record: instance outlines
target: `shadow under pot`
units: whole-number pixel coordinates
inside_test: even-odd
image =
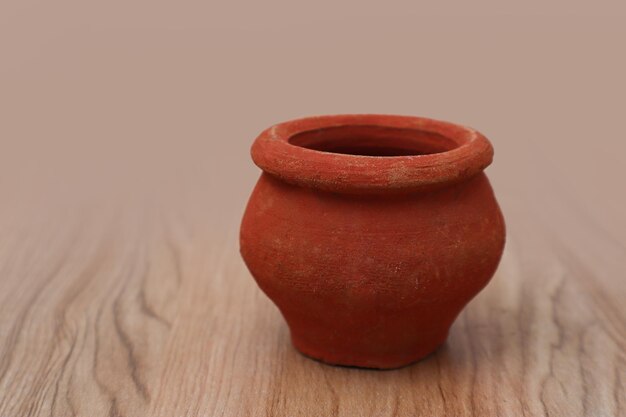
[[[339,115],[305,118],[276,125],[261,133],[252,146],[252,159],[263,171],[251,196],[241,224],[240,246],[243,259],[259,286],[278,307],[287,321],[294,346],[305,355],[332,364],[372,368],[397,368],[423,358],[444,343],[452,323],[462,309],[489,281],[497,268],[505,242],[504,220],[484,170],[492,162],[493,150],[488,140],[475,130],[454,124],[418,117],[371,115]]]

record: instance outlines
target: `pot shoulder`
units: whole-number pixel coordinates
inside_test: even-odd
[[[285,294],[308,293],[329,299],[349,299],[351,303],[377,303],[382,308],[401,308],[405,305],[473,297],[491,278],[501,257],[505,238],[504,221],[487,177],[482,173],[469,180],[434,191],[392,196],[361,196],[336,194],[287,184],[265,174],[261,176],[250,199],[242,222],[240,240],[243,258],[262,289],[272,298],[281,297]]]

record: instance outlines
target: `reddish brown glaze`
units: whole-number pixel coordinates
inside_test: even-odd
[[[408,364],[429,354],[445,341],[450,326],[463,307],[486,285],[498,266],[505,240],[504,221],[487,178],[482,171],[492,160],[493,150],[486,138],[470,128],[424,118],[374,115],[345,115],[307,118],[279,124],[261,133],[252,147],[252,158],[264,171],[249,201],[241,227],[241,254],[261,289],[276,303],[289,325],[293,344],[304,354],[328,363],[377,368],[393,368]]]

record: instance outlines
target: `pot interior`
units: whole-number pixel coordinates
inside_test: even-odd
[[[385,157],[425,155],[440,153],[452,150],[458,146],[454,141],[440,134],[416,129],[409,129],[370,125],[357,125],[353,126],[337,126],[302,132],[289,138],[289,143],[296,146],[318,151],[359,156]]]

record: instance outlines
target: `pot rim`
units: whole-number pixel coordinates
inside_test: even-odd
[[[286,182],[296,185],[336,192],[361,194],[400,191],[413,191],[436,188],[468,179],[480,173],[493,161],[493,147],[486,137],[474,129],[460,125],[423,117],[373,114],[348,114],[307,117],[276,124],[265,130],[256,138],[251,150],[252,159],[263,171]],[[290,142],[296,135],[338,127],[383,128],[410,130],[415,131],[415,135],[432,134],[445,138],[454,148],[435,153],[393,156],[371,156],[346,153],[336,153],[304,147]]]

